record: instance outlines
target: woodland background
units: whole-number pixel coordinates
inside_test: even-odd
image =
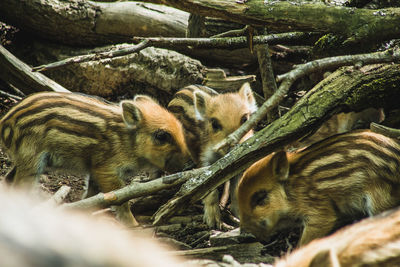
[[[233,0],[167,0],[140,2],[100,2],[80,0],[0,0],[0,85],[3,113],[27,94],[45,90],[84,92],[116,101],[142,93],[152,95],[165,105],[177,90],[189,84],[204,84],[221,92],[237,90],[242,83],[248,81],[255,92],[260,110],[243,128],[257,127],[256,136],[245,143],[234,147],[229,156],[204,169],[169,176],[162,181],[133,182],[132,186],[117,196],[119,202],[132,198],[133,209],[143,223],[159,225],[148,229],[156,232],[159,238],[181,250],[180,254],[192,257],[221,260],[223,254],[230,254],[240,262],[272,262],[272,256],[279,256],[292,248],[298,237],[298,230],[281,234],[273,244],[262,244],[251,238],[238,237],[237,234],[212,232],[201,222],[201,208],[198,201],[208,192],[242,171],[258,159],[311,133],[330,117],[340,112],[358,111],[371,107],[385,109],[384,125],[400,129],[399,103],[400,97],[400,2],[393,0],[303,1]],[[50,192],[57,191],[62,184],[73,187],[66,202],[76,201],[83,184],[78,177],[51,177],[43,183]],[[105,207],[115,203],[108,202],[100,195],[97,199],[79,204],[81,208],[97,206]],[[237,222],[226,210],[224,220],[237,227]],[[240,130],[226,142],[233,146],[240,138]],[[2,175],[9,167],[10,162],[2,155]],[[147,180],[143,173],[137,180]],[[194,204],[188,209],[188,203]]]

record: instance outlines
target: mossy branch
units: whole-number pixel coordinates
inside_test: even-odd
[[[295,66],[294,70],[282,75],[277,76],[277,81],[281,82],[278,89],[257,111],[249,120],[214,147],[213,149],[217,151],[227,146],[232,147],[238,143],[241,138],[261,120],[274,108],[275,108],[288,92],[293,83],[298,79],[317,70],[325,70],[335,68],[342,66],[357,64],[369,64],[391,62],[400,62],[400,49],[394,49],[385,51],[365,54],[331,57],[313,61],[303,64]]]
[[[400,95],[400,65],[389,65],[373,66],[369,65],[351,72],[346,68],[338,70],[321,82],[299,100],[297,104],[286,114],[257,133],[251,138],[236,147],[228,154],[216,162],[197,178],[190,180],[183,185],[180,193],[157,211],[153,216],[155,225],[161,223],[178,211],[183,209],[188,205],[204,197],[207,193],[247,168],[256,161],[272,152],[285,146],[307,134],[318,127],[328,118],[338,112],[352,110],[360,110],[371,106],[371,103],[380,103],[384,108],[397,106]],[[373,82],[377,80],[380,83]]]

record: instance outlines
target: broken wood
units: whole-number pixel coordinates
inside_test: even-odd
[[[203,84],[216,90],[217,91],[221,92],[230,91],[236,91],[246,82],[250,82],[248,83],[254,82],[256,78],[255,75],[233,76],[231,76],[227,77],[224,70],[220,69],[207,69],[207,72],[203,82]]]

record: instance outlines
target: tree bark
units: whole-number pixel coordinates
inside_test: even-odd
[[[185,12],[168,7],[153,4],[136,2],[97,3],[88,1],[80,0],[63,1],[55,0],[34,0],[30,1],[18,0],[0,0],[0,19],[7,23],[18,27],[40,37],[65,44],[85,46],[89,46],[125,42],[129,42],[132,36],[177,36],[184,37],[187,25],[189,14]]]
[[[154,216],[154,224],[159,224],[179,210],[183,209],[188,205],[202,198],[209,192],[247,168],[256,161],[272,152],[280,149],[320,126],[325,120],[336,113],[350,110],[357,111],[370,107],[382,107],[390,109],[398,106],[398,100],[400,96],[400,65],[369,65],[359,69],[352,67],[341,68],[320,83],[304,96],[300,100],[289,112],[260,131],[247,141],[235,147],[228,156],[222,158],[209,167],[207,171],[195,179],[191,179],[182,186],[179,196],[170,200],[167,204],[160,208]]]
[[[130,93],[133,94],[142,93],[149,94],[161,100],[167,100],[166,96],[174,94],[179,89],[190,84],[202,83],[206,68],[198,61],[190,58],[174,51],[150,47],[136,53],[120,57],[87,62],[66,66],[62,70],[58,69],[51,70],[44,72],[50,77],[71,90],[105,97],[107,96]]]
[[[255,0],[242,2],[227,0],[155,0],[151,2],[160,3],[184,10],[189,12],[206,16],[216,17],[245,24],[265,26],[271,31],[310,31],[331,32],[346,36],[349,41],[367,41],[376,42],[380,40],[398,38],[400,35],[400,8],[388,8],[380,10],[372,10],[333,6],[326,6],[325,4],[310,2],[274,1]]]

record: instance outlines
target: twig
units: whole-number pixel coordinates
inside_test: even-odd
[[[78,56],[66,59],[48,64],[35,67],[32,68],[32,71],[45,71],[50,69],[54,69],[73,64],[81,63],[90,61],[94,60],[98,60],[108,58],[118,57],[137,52],[149,46],[149,42],[146,40],[142,40],[139,44],[131,46],[116,50],[85,55]]]
[[[196,169],[190,171],[182,172],[167,176],[156,179],[145,183],[141,183],[135,182],[120,189],[106,193],[100,193],[92,197],[71,203],[67,203],[62,205],[62,207],[67,208],[89,209],[95,207],[105,208],[114,205],[119,205],[133,198],[142,196],[146,196],[157,192],[162,189],[165,189],[173,187],[183,183],[190,178],[196,177],[205,171],[208,167]]]
[[[0,95],[7,97],[12,98],[18,101],[22,100],[22,98],[18,96],[14,95],[11,94],[4,91],[0,90]]]
[[[311,73],[316,70],[324,70],[354,64],[361,62],[365,64],[396,62],[400,61],[400,49],[393,50],[391,49],[385,51],[365,54],[331,57],[313,61],[303,64],[295,66],[295,69],[287,73],[277,77],[277,81],[282,81],[278,89],[257,111],[249,120],[214,147],[214,150],[217,151],[229,145],[231,147],[237,144],[241,138],[263,118],[267,115],[268,112],[278,105],[287,93],[294,82],[301,77]]]
[[[12,84],[11,83],[7,83],[8,86],[21,97],[25,97],[27,95],[25,94],[20,90]]]
[[[244,28],[240,29],[232,30],[215,35],[214,35],[209,38],[217,38],[228,37],[241,36],[245,34],[248,31],[249,25],[246,25]]]

